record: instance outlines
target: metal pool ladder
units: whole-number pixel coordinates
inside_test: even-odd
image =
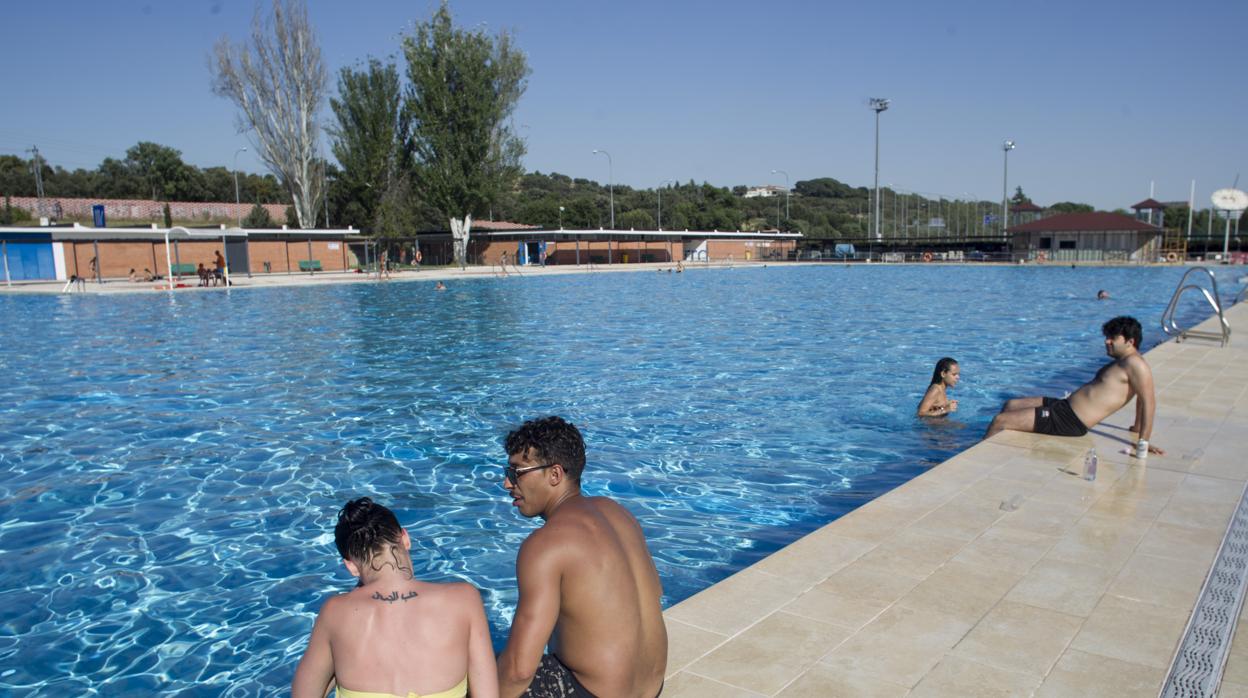
[[[1180,281],[1162,317],[1162,327],[1166,334],[1180,341],[1189,337],[1195,337],[1220,340],[1223,347],[1230,341],[1231,328],[1224,315],[1214,274],[1208,268],[1201,266],[1187,270]],[[1201,293],[1217,315],[1220,326],[1220,332],[1208,332],[1180,328],[1174,318],[1178,302],[1183,293],[1189,290],[1196,290]],[[1187,283],[1188,277],[1195,272],[1202,272],[1207,275],[1213,292],[1198,283]]]

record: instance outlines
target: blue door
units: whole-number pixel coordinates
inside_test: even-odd
[[[56,276],[51,243],[16,243],[9,241],[7,245],[7,262],[10,278],[15,281],[26,280],[55,280]],[[0,275],[4,270],[0,269]]]

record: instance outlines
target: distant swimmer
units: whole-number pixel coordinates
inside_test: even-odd
[[[681,260],[677,260],[676,271],[676,273],[683,273],[684,269],[683,263]]]
[[[917,415],[921,417],[943,416],[956,411],[958,406],[957,400],[950,400],[947,395],[947,388],[956,387],[960,377],[960,368],[958,363],[954,358],[944,357],[939,360],[935,367],[931,381],[917,409]]]
[[[1150,443],[1156,404],[1151,369],[1138,349],[1143,337],[1140,323],[1132,317],[1120,316],[1105,323],[1102,328],[1107,354],[1115,360],[1100,369],[1092,381],[1082,386],[1067,398],[1033,397],[1010,399],[994,418],[984,438],[988,438],[1004,429],[1062,436],[1080,436],[1135,398],[1136,402],[1135,417],[1131,430],[1138,438],[1137,453],[1142,456],[1148,453],[1164,455],[1164,450]]]
[[[437,281],[435,288],[436,291],[444,291],[448,289],[442,281]]]
[[[1110,299],[1110,294],[1107,290],[1102,289],[1097,292],[1097,300],[1103,300]]]

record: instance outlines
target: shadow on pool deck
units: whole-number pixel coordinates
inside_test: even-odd
[[[666,697],[797,696],[1156,696],[1248,476],[1241,446],[1248,431],[1248,350],[1191,340],[1163,343],[1147,353],[1159,394],[1154,439],[1168,454],[1141,462],[1124,453],[1135,408],[1130,404],[1082,438],[1064,438],[1003,431],[902,486],[666,611],[670,644]],[[1234,642],[1220,695],[1248,695],[1248,632]],[[1084,453],[1094,444],[1100,457],[1099,475],[1093,483],[1080,478]],[[1226,310],[1231,324],[1248,323],[1248,304]]]

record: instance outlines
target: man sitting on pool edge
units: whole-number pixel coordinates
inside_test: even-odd
[[[1156,403],[1151,369],[1138,349],[1142,339],[1142,330],[1139,322],[1130,316],[1119,316],[1105,323],[1102,328],[1107,354],[1115,360],[1099,370],[1093,380],[1082,386],[1067,398],[1033,397],[1010,399],[994,418],[986,434],[985,439],[1005,429],[1062,436],[1082,436],[1092,427],[1123,407],[1134,397],[1136,401],[1136,415],[1131,431],[1137,434],[1140,444],[1150,453],[1164,455],[1164,450],[1150,443]]]
[[[607,497],[583,497],[579,480],[585,464],[584,441],[575,426],[556,416],[527,421],[504,441],[509,463],[503,485],[522,515],[546,520],[522,544],[516,561],[519,599],[505,649],[498,659],[499,693],[505,697],[555,698],[604,696],[612,698],[655,698],[662,690],[667,657],[667,636],[661,609],[661,583],[638,522],[627,510]]]

